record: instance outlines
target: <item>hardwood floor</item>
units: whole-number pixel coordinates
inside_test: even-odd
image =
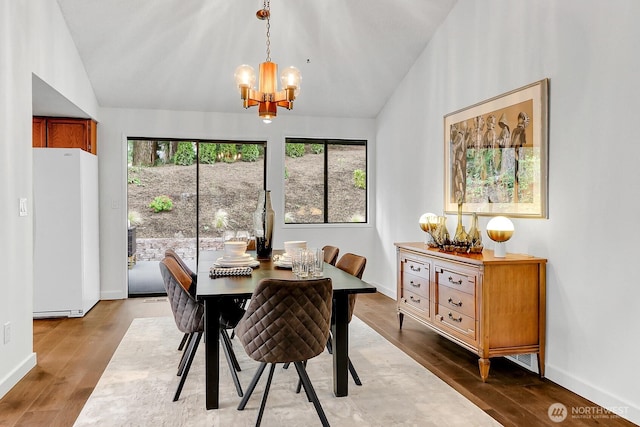
[[[38,365],[21,380],[0,402],[0,427],[19,426],[39,427],[72,426],[133,319],[139,317],[172,316],[166,297],[155,297],[101,302],[83,318],[34,320],[34,349],[37,353]],[[571,408],[593,408],[594,404],[545,379],[544,380],[503,358],[492,359],[490,374],[485,384],[480,381],[476,356],[434,333],[406,316],[402,327],[399,331],[395,310],[395,301],[381,294],[366,295],[359,295],[355,312],[357,316],[390,341],[505,426],[567,425],[578,426],[634,426],[621,418],[571,418]],[[547,414],[549,406],[557,401],[568,408],[569,416],[562,424],[552,423]],[[358,372],[366,386],[366,372]],[[427,400],[430,396],[415,396]]]

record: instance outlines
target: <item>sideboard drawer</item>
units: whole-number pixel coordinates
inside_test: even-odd
[[[429,316],[429,300],[427,297],[416,294],[405,290],[402,300],[404,303],[423,312],[425,316]]]
[[[469,294],[475,295],[475,288],[477,280],[477,276],[472,272],[465,272],[464,270],[454,269],[445,265],[439,265],[435,267],[435,272],[437,277],[436,282],[441,286],[445,286],[465,292]]]
[[[447,308],[461,313],[474,319],[476,318],[474,295],[469,294],[446,286],[438,286],[438,303]]]
[[[474,319],[459,312],[448,308],[442,305],[438,305],[437,310],[438,312],[435,317],[441,324],[441,326],[447,326],[466,337],[472,340],[476,340],[475,329],[475,319]]]
[[[403,273],[407,273],[424,278],[429,280],[429,265],[427,262],[423,262],[407,257],[402,258],[403,269]]]
[[[429,280],[422,277],[416,276],[405,272],[402,279],[403,287],[406,291],[414,293],[423,296],[428,299],[429,295]]]

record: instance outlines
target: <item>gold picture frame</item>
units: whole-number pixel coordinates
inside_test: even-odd
[[[502,215],[514,217],[548,218],[547,200],[548,196],[548,137],[547,133],[548,109],[548,78],[531,84],[446,115],[444,119],[445,168],[444,209],[446,213],[456,213],[459,200],[463,203],[463,212],[475,212],[479,215]]]

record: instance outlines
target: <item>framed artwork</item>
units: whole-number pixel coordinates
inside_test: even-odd
[[[475,212],[479,215],[504,215],[514,217],[546,218],[548,214],[547,205],[548,143],[547,139],[548,91],[548,79],[542,80],[444,116],[445,169],[445,213],[457,213],[458,202],[463,202],[463,212]]]

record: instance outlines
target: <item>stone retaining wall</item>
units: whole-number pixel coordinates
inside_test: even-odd
[[[138,238],[136,241],[136,260],[141,261],[160,261],[164,258],[164,254],[167,249],[171,248],[182,258],[186,260],[196,259],[197,250],[195,238]],[[217,250],[223,248],[222,241],[220,238],[200,238],[200,246],[202,250]]]

